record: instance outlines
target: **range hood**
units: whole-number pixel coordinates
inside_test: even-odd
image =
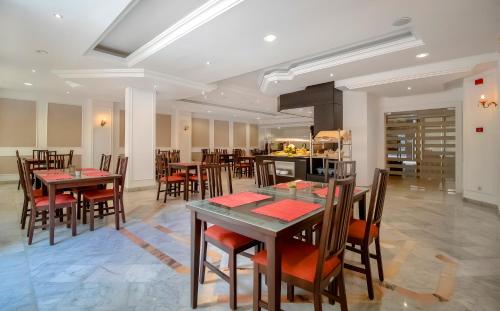
[[[335,85],[334,82],[319,84],[306,87],[304,90],[281,95],[278,97],[278,111],[314,106],[314,134],[316,134],[320,131],[325,131],[338,129],[343,127],[342,107],[343,103],[343,96],[342,91],[335,89]]]

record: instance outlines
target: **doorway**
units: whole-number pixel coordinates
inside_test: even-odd
[[[386,165],[391,175],[407,179],[414,179],[427,182],[436,183],[440,189],[447,191],[455,190],[455,149],[456,145],[455,108],[433,109],[385,113]]]

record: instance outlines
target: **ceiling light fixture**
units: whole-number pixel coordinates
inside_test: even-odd
[[[213,111],[208,110],[207,113],[211,113]]]
[[[256,117],[257,121],[258,120],[262,119],[260,117]]]
[[[205,91],[203,90],[202,89],[201,93],[204,97],[205,95]]]
[[[28,86],[32,86],[34,84],[27,82],[25,82],[24,85]]]
[[[409,86],[408,85],[407,90],[411,91],[409,90],[412,90],[412,88],[413,87]]]
[[[59,13],[54,13],[53,16],[58,19],[62,19],[64,17]]]
[[[44,55],[48,54],[48,51],[47,50],[39,49],[34,51],[36,52],[36,53]]]
[[[269,34],[264,37],[264,41],[268,42],[272,42],[276,40],[278,38],[273,34]]]
[[[276,85],[279,81],[278,80],[274,80],[274,82]]]
[[[334,76],[333,73],[330,73],[330,77],[333,77]]]
[[[207,66],[211,65],[211,62],[210,61],[206,61],[205,63]]]
[[[222,90],[220,93],[221,96],[224,96],[224,92]]]
[[[392,23],[392,25],[397,27],[406,25],[412,21],[411,17],[402,17]]]
[[[66,94],[70,94],[70,91],[66,91]]]
[[[31,69],[32,73],[36,73],[36,69],[32,69],[32,71]]]
[[[430,54],[426,52],[427,53],[421,53],[416,55],[416,58],[424,58],[428,56]]]

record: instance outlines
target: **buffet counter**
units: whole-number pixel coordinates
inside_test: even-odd
[[[309,156],[289,156],[267,155],[259,155],[255,157],[256,162],[261,162],[265,160],[270,160],[275,161],[277,182],[281,183],[296,180],[306,180],[322,182],[325,177],[318,172],[318,168],[322,168],[324,156],[313,156],[312,166],[312,174],[310,174],[310,160]]]

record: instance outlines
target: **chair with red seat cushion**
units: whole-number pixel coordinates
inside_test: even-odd
[[[208,268],[230,284],[230,305],[231,309],[237,309],[237,254],[246,255],[244,251],[252,247],[258,246],[259,242],[244,236],[215,225],[207,228],[207,225],[204,221],[201,242],[201,249],[199,279],[200,283],[204,284],[205,270]],[[200,172],[206,173],[207,177],[207,189],[210,197],[223,196],[222,177],[222,167],[226,165],[212,164],[208,164],[200,166]],[[229,276],[221,271],[207,260],[207,252],[208,242],[229,254]],[[227,164],[229,170],[227,174],[227,181],[229,193],[233,193],[230,166]],[[203,185],[202,190],[203,197],[206,189]]]
[[[40,193],[37,194],[33,189],[31,181],[29,177],[29,163],[26,161],[22,167],[24,179],[24,188],[28,197],[28,199],[31,204],[31,208],[29,216],[30,220],[28,230],[28,244],[31,245],[33,240],[34,230],[40,228],[44,229],[49,228],[50,220],[48,225],[46,222],[44,216],[42,224],[36,227],[36,218],[39,213],[49,214],[49,218],[54,217],[54,214],[48,213],[49,209],[49,196],[40,196]],[[67,219],[66,224],[71,227],[73,236],[77,235],[76,228],[76,200],[73,196],[66,194],[56,194],[55,199],[55,204],[54,211],[65,209],[66,208],[66,213]]]
[[[371,191],[370,205],[367,220],[352,220],[349,228],[348,241],[352,246],[347,246],[347,249],[360,254],[363,267],[346,264],[345,268],[365,274],[368,288],[368,295],[370,299],[374,299],[374,295],[371,272],[370,258],[377,259],[378,272],[380,281],[384,280],[382,260],[380,244],[380,228],[383,208],[387,184],[388,175],[388,171],[375,168],[374,176]],[[375,243],[376,253],[371,255],[369,248],[373,242]],[[360,246],[359,250],[356,246]]]
[[[124,206],[123,201],[124,185],[127,171],[128,157],[118,157],[116,171],[117,174],[121,175],[118,185],[118,202],[112,206],[107,205],[108,202],[114,200],[114,189],[98,189],[87,191],[83,193],[84,208],[83,211],[84,215],[89,211],[89,219],[90,231],[94,231],[94,220],[97,216],[101,218],[105,216],[113,215],[116,213],[120,213],[123,222],[126,223]],[[106,204],[106,213],[101,209]],[[95,215],[96,210],[100,215]],[[96,204],[98,205],[98,209],[95,208]]]
[[[31,211],[30,211],[29,207],[30,197],[27,191],[23,164],[18,152],[16,151],[18,171],[19,175],[19,183],[23,191],[23,195],[24,197],[21,215],[21,221],[20,219],[21,228],[24,229],[26,224],[26,221]],[[32,185],[30,185],[31,191],[34,198],[38,197],[43,196],[43,189],[32,189]],[[31,184],[31,180],[29,178],[30,182]]]
[[[170,168],[169,164],[171,160],[169,153],[165,153],[167,154],[157,156],[156,164],[157,178],[158,187],[157,190],[157,200],[159,200],[160,192],[165,192],[164,199],[164,203],[166,203],[167,195],[180,196],[181,190],[181,186],[184,185],[185,179],[185,174],[175,173],[173,174]],[[161,190],[162,185],[166,185],[165,190]]]
[[[293,287],[297,286],[313,293],[315,310],[322,310],[322,295],[326,295],[332,304],[336,301],[340,303],[342,311],[347,311],[347,303],[343,273],[344,253],[347,240],[349,221],[352,209],[355,177],[339,180],[332,179],[329,181],[327,201],[325,207],[319,245],[317,246],[295,239],[284,242],[281,248],[281,279],[288,284],[288,299],[293,301]],[[254,310],[266,305],[261,299],[262,274],[267,273],[267,253],[264,249],[253,257],[254,267]],[[335,190],[338,186],[339,191],[338,202],[335,205]]]

